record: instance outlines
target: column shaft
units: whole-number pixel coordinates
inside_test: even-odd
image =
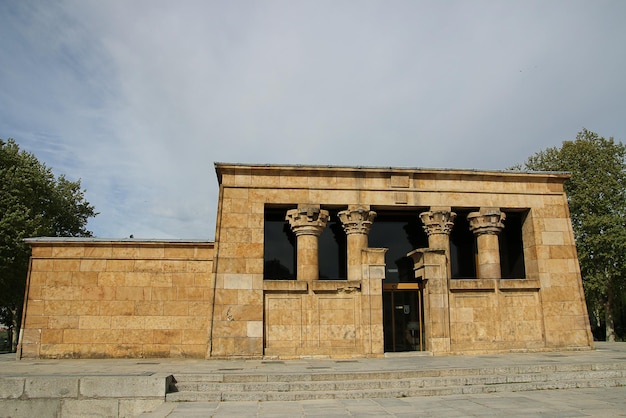
[[[479,212],[473,212],[468,215],[468,219],[470,223],[470,228],[477,238],[477,277],[483,279],[500,279],[501,273],[499,243],[498,235],[504,227],[505,213],[501,212],[498,208],[481,208]]]
[[[368,234],[376,213],[363,206],[356,206],[337,213],[340,219],[347,236],[347,280],[360,280],[362,275],[362,260],[361,251],[368,248]]]
[[[318,238],[326,225],[329,217],[328,211],[320,209],[318,205],[305,204],[299,205],[297,209],[292,209],[287,212],[286,219],[289,223],[297,239],[297,280],[315,280],[319,279],[319,265]]]

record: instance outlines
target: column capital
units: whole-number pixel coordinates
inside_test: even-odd
[[[439,234],[449,235],[451,232],[454,225],[454,220],[457,214],[449,210],[438,209],[425,212],[419,214],[421,221],[422,221],[424,230],[428,236]]]
[[[323,231],[329,218],[329,211],[320,209],[318,205],[310,205],[304,204],[302,205],[298,205],[298,209],[292,209],[287,211],[286,218],[296,236],[307,235],[312,235],[319,236]]]
[[[347,235],[354,234],[362,234],[367,235],[371,228],[373,221],[376,216],[376,212],[371,211],[364,207],[358,207],[338,212],[338,216],[341,221],[344,230]]]
[[[498,235],[505,227],[503,222],[506,218],[506,214],[498,208],[480,208],[479,212],[472,212],[468,214],[467,218],[469,222],[471,231],[477,236],[487,234]]]

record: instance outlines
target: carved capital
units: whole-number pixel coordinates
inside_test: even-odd
[[[329,211],[320,209],[318,206],[312,205],[299,205],[297,209],[292,209],[287,211],[286,218],[296,236],[307,235],[312,235],[319,236],[325,227],[329,218]]]
[[[500,211],[498,208],[481,208],[479,212],[472,212],[467,216],[470,226],[470,230],[477,236],[487,234],[498,235],[504,228],[504,221],[506,217],[505,213]]]
[[[368,234],[371,228],[373,221],[376,216],[376,212],[368,210],[362,207],[357,207],[359,208],[346,210],[338,212],[338,216],[342,223],[344,230],[347,235],[354,234]]]
[[[439,234],[444,234],[449,235],[451,232],[454,225],[454,220],[456,217],[456,213],[445,210],[436,210],[434,211],[423,212],[419,215],[423,225],[423,227],[428,236]]]

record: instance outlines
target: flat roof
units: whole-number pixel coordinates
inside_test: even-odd
[[[545,177],[560,178],[564,180],[571,177],[571,173],[562,171],[532,171],[498,170],[463,169],[410,167],[358,166],[326,165],[295,165],[273,164],[255,164],[214,162],[215,169],[218,176],[218,180],[221,184],[223,170],[234,169],[269,170],[316,171],[365,172],[394,172],[432,174],[440,174],[447,173],[455,175],[478,175],[499,176],[540,177]]]
[[[214,241],[197,239],[147,239],[125,238],[116,239],[116,238],[77,237],[76,237],[34,237],[30,238],[25,238],[24,241],[28,243],[163,243],[186,244],[214,244]]]

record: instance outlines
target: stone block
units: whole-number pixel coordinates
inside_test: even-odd
[[[35,399],[27,402],[20,400],[0,400],[0,413],[4,416],[14,418],[31,418],[35,417],[40,418],[56,418],[63,416],[61,410],[61,400],[57,399]]]
[[[135,314],[135,308],[136,302],[132,301],[109,301],[102,304],[102,315],[119,316],[129,316]]]
[[[95,272],[104,271],[107,267],[107,260],[101,259],[81,259],[80,262],[80,266],[79,270],[82,271],[97,271]]]
[[[84,246],[80,245],[56,245],[52,247],[52,257],[60,258],[79,257],[84,256]]]
[[[0,399],[16,399],[22,396],[24,392],[25,384],[25,377],[0,377]]]
[[[118,402],[118,411],[119,417],[136,417],[149,412],[154,411],[164,404],[165,401],[160,399],[155,400],[149,399],[120,399]],[[170,411],[174,409],[171,405],[167,411]]]
[[[179,330],[167,329],[153,329],[153,341],[157,344],[181,344],[182,340],[182,335],[183,331]]]
[[[560,232],[542,232],[541,235],[541,243],[544,245],[564,245],[565,243],[564,233]]]
[[[76,398],[78,395],[78,377],[27,377],[25,381],[24,393],[26,397],[31,398]]]
[[[178,316],[197,315],[198,313],[194,311],[193,313],[189,311],[190,304],[189,302],[177,301],[174,302],[166,301],[163,304],[163,314],[166,316]],[[210,311],[204,311],[205,314]]]
[[[177,300],[183,301],[202,300],[204,299],[204,288],[198,287],[193,287],[189,286],[187,287],[177,287]]]
[[[163,301],[139,301],[134,304],[134,314],[141,316],[159,316],[163,315]]]
[[[129,316],[111,316],[111,329],[145,329],[145,317]]]
[[[111,316],[79,316],[79,324],[78,329],[111,329]]]
[[[100,245],[95,245],[91,246],[87,244],[84,249],[84,257],[103,258],[110,258],[112,254],[112,249],[111,245],[107,244]]]
[[[172,286],[179,287],[183,287],[194,286],[195,282],[195,274],[186,272],[172,272],[171,276],[172,282]]]
[[[127,300],[140,301],[145,299],[144,292],[145,288],[141,287],[134,287],[120,286],[116,288],[116,300]]]
[[[72,400],[68,399],[63,401],[61,407],[61,412],[60,416],[75,417],[119,417],[119,411],[118,400],[114,399],[100,399],[94,400],[88,399]]]
[[[247,289],[252,290],[252,275],[246,274],[247,275],[239,274],[223,274],[223,285],[224,289]]]
[[[264,321],[261,320],[257,321],[248,321],[247,324],[247,336],[249,337],[258,338],[262,338],[263,336],[263,322]]]
[[[207,330],[203,329],[199,329],[195,330],[182,330],[181,343],[185,345],[198,345],[202,344],[206,345],[209,338]]]
[[[135,271],[142,272],[159,273],[163,271],[162,265],[162,261],[159,259],[138,259],[134,261],[134,266],[133,270]]]
[[[122,331],[123,335],[123,344],[149,344],[154,343],[154,331],[150,329],[127,329]]]
[[[42,329],[41,338],[41,344],[57,344],[63,342],[63,331],[59,329]]]
[[[124,286],[126,278],[125,272],[117,271],[101,271],[98,276],[98,286],[109,286],[113,287]]]
[[[174,301],[176,300],[176,289],[171,287],[151,287],[151,300],[155,300]]]

